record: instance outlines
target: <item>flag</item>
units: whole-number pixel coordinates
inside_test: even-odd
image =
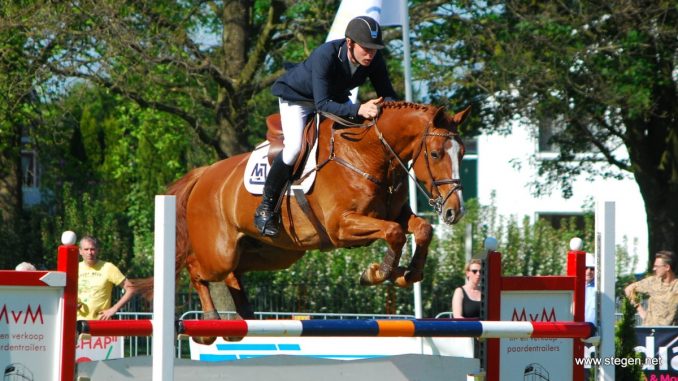
[[[358,16],[370,16],[382,26],[402,26],[407,24],[407,19],[406,0],[342,0],[334,20],[327,37],[326,41],[341,39],[345,37],[345,30],[350,20]],[[351,92],[350,99],[354,104],[357,100],[358,88],[354,88]],[[407,36],[403,36],[404,43]],[[409,63],[409,56],[405,62]],[[406,44],[409,48],[409,39]],[[403,29],[409,31],[409,27]]]
[[[368,16],[373,18],[382,26],[400,26],[403,24],[402,15],[403,15],[402,4],[401,0],[343,0],[340,5],[327,37],[326,41],[334,40],[344,38],[345,30],[350,20],[358,16]]]

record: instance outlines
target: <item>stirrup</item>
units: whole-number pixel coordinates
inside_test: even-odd
[[[280,225],[280,217],[279,213],[274,212],[261,209],[257,209],[255,213],[254,222],[255,226],[262,236],[275,237],[279,235],[280,231],[279,227]]]

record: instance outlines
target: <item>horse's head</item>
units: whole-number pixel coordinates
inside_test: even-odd
[[[430,198],[429,202],[439,216],[442,221],[448,224],[455,224],[463,217],[464,211],[460,170],[461,162],[465,152],[465,148],[458,132],[458,126],[470,115],[470,107],[454,115],[447,114],[442,106],[435,111],[432,119],[422,132],[421,139],[418,143],[419,147],[414,153],[413,159],[414,163],[413,169],[418,180],[425,184]]]

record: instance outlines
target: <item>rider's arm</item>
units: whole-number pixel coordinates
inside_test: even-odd
[[[342,116],[357,116],[360,105],[349,102],[341,103],[332,101],[332,84],[340,73],[335,72],[341,68],[335,67],[335,51],[330,44],[324,44],[315,51],[309,59],[312,67],[312,81],[314,101],[317,110],[323,111]]]

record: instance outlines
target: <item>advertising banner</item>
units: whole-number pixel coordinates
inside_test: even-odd
[[[667,381],[678,380],[678,327],[674,326],[672,327],[636,327],[637,346],[634,348],[636,352],[644,354],[648,358],[658,358],[658,361],[643,361],[643,370],[648,381]]]
[[[571,380],[573,376],[572,362],[562,360],[573,357],[573,346],[572,339],[545,339],[512,338],[500,340],[500,380],[533,380],[538,381]],[[573,297],[572,291],[562,291],[551,290],[547,291],[501,291],[501,321],[510,321],[553,322],[560,321],[573,321],[573,316],[571,308]]]
[[[375,358],[405,354],[426,354],[473,358],[474,348],[474,342],[472,338],[443,337],[439,338],[400,337],[267,337],[248,336],[239,342],[226,342],[220,337],[211,345],[201,345],[190,340],[191,359],[205,361],[228,361],[274,355],[290,355],[329,359],[348,360]]]
[[[59,304],[63,289],[47,287],[3,287],[0,305],[0,366],[3,371],[3,380],[41,381],[46,380],[56,380],[58,376],[61,339],[61,322],[59,312]]]
[[[83,362],[103,360],[122,358],[124,357],[124,337],[112,336],[100,336],[102,337],[79,338],[76,348],[76,362]]]

